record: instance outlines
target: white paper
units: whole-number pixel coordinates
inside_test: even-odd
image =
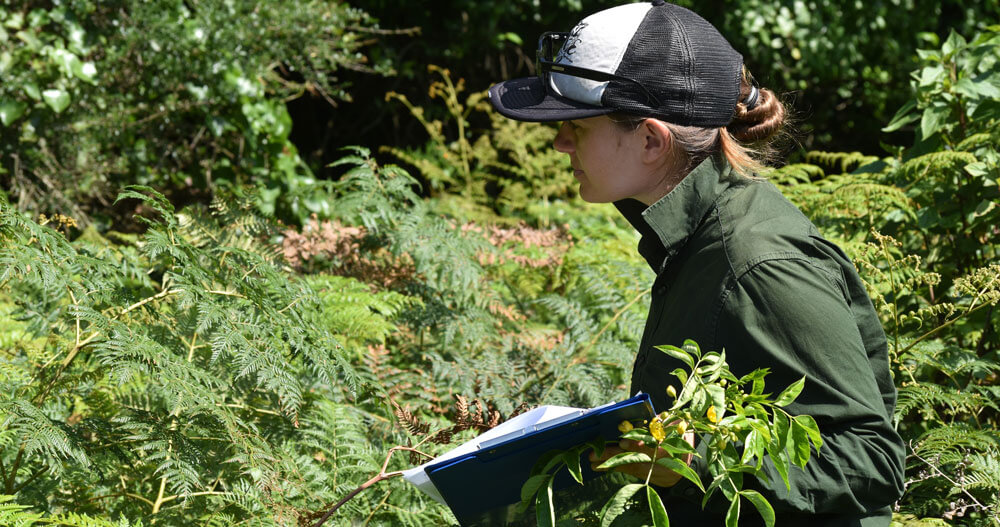
[[[425,467],[431,464],[437,463],[488,447],[513,438],[552,426],[569,419],[582,415],[590,410],[569,407],[553,406],[541,406],[505,422],[474,438],[446,453],[422,465],[402,472],[404,479],[409,482],[440,503],[445,503],[440,494],[425,472]]]

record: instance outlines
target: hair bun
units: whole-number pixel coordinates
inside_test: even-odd
[[[784,105],[771,90],[760,88],[757,103],[753,110],[747,110],[743,101],[737,104],[733,120],[726,126],[727,130],[734,138],[743,143],[754,143],[767,140],[781,130],[785,120],[786,111]],[[745,90],[741,90],[741,99],[745,99],[749,92],[749,87]]]

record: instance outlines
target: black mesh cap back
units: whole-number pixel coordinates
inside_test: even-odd
[[[710,23],[688,9],[668,3],[655,2],[636,31],[615,74],[638,81],[659,99],[660,105],[655,107],[637,87],[625,82],[610,82],[605,90],[602,101],[606,107],[612,107],[626,113],[657,118],[680,125],[715,127],[726,126],[732,119],[738,99],[743,58]]]

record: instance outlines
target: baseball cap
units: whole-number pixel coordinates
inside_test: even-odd
[[[579,119],[617,112],[656,118],[680,125],[722,128],[731,122],[740,94],[743,58],[710,23],[690,10],[661,0],[628,4],[600,11],[583,19],[568,33],[546,33],[540,38],[536,65],[539,76],[502,81],[489,89],[489,100],[499,113],[514,120],[541,122]]]

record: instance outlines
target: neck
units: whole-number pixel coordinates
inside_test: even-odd
[[[678,159],[667,166],[660,167],[654,172],[659,174],[657,183],[647,192],[634,197],[648,207],[658,201],[671,192],[687,175],[692,169],[684,155],[685,158]],[[682,156],[675,156],[679,158]]]

